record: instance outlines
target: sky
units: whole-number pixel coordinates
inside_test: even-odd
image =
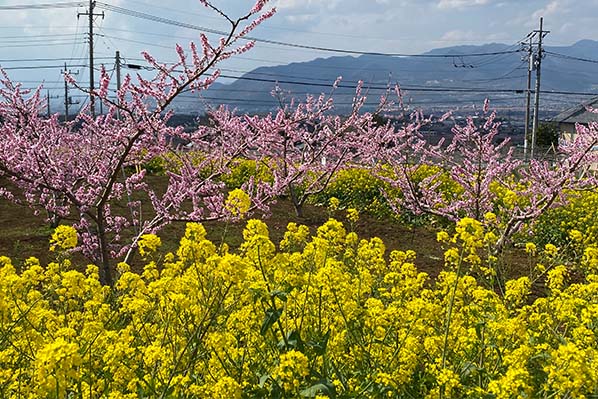
[[[544,39],[548,45],[568,45],[582,39],[598,39],[598,0],[271,0],[269,5],[277,8],[277,14],[257,28],[252,35],[261,38],[298,44],[348,50],[417,54],[437,48],[466,44],[477,45],[493,42],[515,44],[538,26],[540,16],[544,17],[544,28],[552,32]],[[56,96],[63,85],[59,66],[67,62],[71,71],[79,71],[78,79],[87,83],[89,72],[86,68],[88,51],[86,34],[88,30],[86,17],[76,15],[86,11],[86,7],[7,10],[1,8],[6,6],[65,3],[70,0],[0,0],[0,64],[13,79],[32,87],[42,82]],[[112,68],[115,51],[119,50],[127,63],[138,63],[141,50],[148,51],[161,61],[175,60],[174,43],[186,46],[199,35],[197,31],[132,17],[97,7],[95,11],[105,16],[95,18],[95,55],[97,60]],[[225,30],[229,27],[223,18],[202,6],[198,0],[103,0],[104,3],[176,21],[217,29]],[[319,57],[339,55],[335,53],[258,43],[253,50],[221,65],[239,74],[263,66],[305,61]],[[213,4],[232,17],[243,15],[253,4],[253,0],[213,0]],[[34,58],[61,58],[56,61],[26,61]],[[22,69],[33,66],[37,69]]]

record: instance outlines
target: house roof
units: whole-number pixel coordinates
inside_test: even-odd
[[[560,113],[551,119],[553,122],[562,123],[575,123],[586,124],[590,122],[598,122],[598,113],[588,111],[587,107],[598,109],[598,97],[595,97],[590,100],[583,103],[570,108]]]

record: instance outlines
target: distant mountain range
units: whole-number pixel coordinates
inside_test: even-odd
[[[267,112],[277,108],[278,101],[270,95],[277,82],[281,89],[292,93],[286,97],[304,98],[307,93],[316,94],[330,91],[330,86],[338,76],[344,77],[341,86],[335,93],[336,108],[341,112],[350,104],[354,91],[353,87],[358,80],[364,80],[366,88],[370,88],[368,104],[373,107],[386,85],[398,82],[404,91],[404,101],[412,107],[434,110],[459,109],[470,109],[473,104],[480,105],[484,98],[489,98],[493,107],[510,112],[522,111],[525,98],[528,62],[524,59],[527,54],[519,45],[493,43],[478,46],[468,45],[438,48],[418,56],[395,57],[371,55],[318,58],[308,62],[301,62],[269,67],[264,66],[239,76],[237,80],[229,84],[216,83],[203,94],[206,101],[213,105],[224,103],[247,112]],[[541,97],[542,111],[555,113],[589,98],[585,96],[550,92],[598,93],[598,62],[590,62],[598,57],[598,41],[582,40],[570,46],[546,46],[541,71]],[[184,100],[175,105],[182,111],[197,112],[202,110],[204,102]],[[470,54],[489,54],[493,55],[474,56]],[[535,83],[532,78],[532,90]]]

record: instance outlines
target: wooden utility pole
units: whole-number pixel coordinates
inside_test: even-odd
[[[69,106],[70,100],[69,102],[68,85],[67,81],[65,78],[64,85],[64,100],[65,112],[64,123],[68,122],[69,116]],[[64,73],[66,76],[67,70],[67,65],[65,62],[64,67]]]
[[[68,122],[69,118],[69,106],[74,104],[78,104],[78,102],[73,102],[71,96],[70,98],[69,94],[68,84],[65,78],[64,87],[64,102],[65,112],[64,123]],[[67,70],[67,65],[65,62],[64,67],[64,75],[68,74],[71,75],[76,75],[79,73],[77,72],[73,72],[69,70]]]
[[[121,64],[120,51],[117,50],[115,56],[116,80],[117,78],[117,94],[116,101],[118,105],[120,105],[119,94],[121,87]],[[117,108],[116,115],[117,115],[117,119],[120,120],[120,109]]]
[[[54,98],[59,98],[59,97],[55,95],[51,96],[49,90],[47,90],[46,99],[46,105],[47,117],[50,118],[51,116],[51,109],[50,100]]]
[[[534,160],[534,153],[537,133],[539,116],[540,89],[541,75],[541,61],[543,57],[542,40],[550,32],[543,30],[543,16],[540,19],[540,26],[539,30],[533,30],[534,36],[538,36],[538,45],[535,60],[536,76],[534,106],[534,114],[531,139],[530,158]]]
[[[534,56],[532,48],[533,37],[530,36],[527,51],[528,49],[528,69],[527,78],[526,101],[525,117],[524,144],[524,158],[527,162],[528,158],[528,148],[530,137],[529,138],[530,116],[531,90],[531,83],[532,71],[534,67]]]
[[[89,33],[88,31],[89,47],[89,64],[90,80],[89,84],[90,92],[90,107],[92,116],[95,117],[95,97],[93,94],[94,86],[94,56],[93,25],[95,16],[100,16],[104,19],[104,11],[100,14],[94,14],[94,10],[96,3],[94,0],[89,0],[89,8],[87,12],[83,13],[78,13],[78,18],[83,15],[84,16],[88,16],[88,25]]]
[[[47,116],[49,119],[51,114],[50,107],[50,95],[49,90],[47,90],[47,94],[46,98],[47,104]]]

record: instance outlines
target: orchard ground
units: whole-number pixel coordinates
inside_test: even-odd
[[[387,255],[393,250],[414,250],[417,254],[416,265],[419,271],[425,272],[435,278],[444,267],[444,250],[436,239],[436,234],[439,229],[432,226],[408,226],[394,220],[377,218],[367,214],[360,214],[359,220],[353,225],[347,219],[345,210],[332,211],[322,206],[306,205],[303,217],[297,217],[290,199],[281,198],[271,208],[271,214],[264,216],[256,212],[248,218],[263,219],[268,226],[272,241],[277,244],[282,239],[288,223],[293,222],[308,226],[313,233],[331,217],[343,222],[346,229],[355,231],[362,240],[380,236],[385,245]],[[53,230],[43,219],[43,210],[41,215],[35,215],[32,209],[23,205],[17,205],[4,199],[0,199],[0,254],[10,257],[16,266],[32,255],[40,259],[42,266],[52,260],[53,253],[48,251],[49,238]],[[203,223],[207,231],[207,238],[218,245],[224,242],[234,251],[243,241],[242,232],[247,219],[233,223],[221,221]],[[527,274],[530,259],[522,248],[510,248],[505,255],[506,262],[509,266],[509,273],[513,279]],[[175,223],[168,226],[159,233],[163,243],[162,252],[175,251],[185,230],[185,223]],[[83,268],[90,262],[76,253],[73,258],[76,264]],[[142,261],[138,257],[133,259],[132,270],[141,271]],[[62,224],[72,224],[74,221],[62,220]]]

